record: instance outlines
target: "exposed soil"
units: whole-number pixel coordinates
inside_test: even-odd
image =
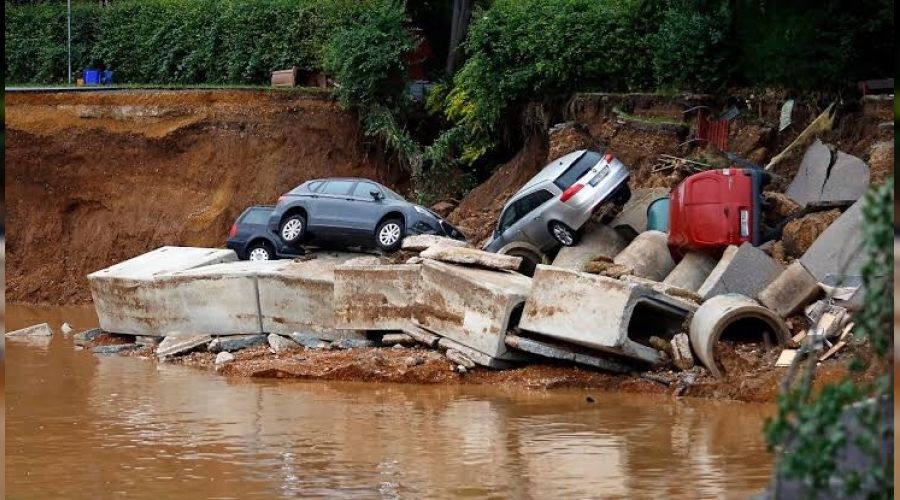
[[[355,117],[339,110],[327,95],[277,91],[141,91],[62,93],[7,93],[6,98],[6,185],[9,262],[6,298],[12,302],[67,304],[89,302],[90,296],[85,275],[163,245],[222,246],[229,227],[242,210],[251,204],[273,204],[279,195],[309,178],[334,175],[365,176],[402,189],[405,177],[384,167],[362,147]]]
[[[764,350],[758,345],[721,342],[716,353],[726,374],[721,380],[710,376],[706,370],[696,367],[686,372],[678,372],[665,368],[641,373],[613,374],[564,364],[533,364],[517,368],[499,371],[477,367],[464,373],[456,371],[453,364],[436,351],[416,347],[396,348],[363,348],[342,350],[300,348],[274,355],[265,344],[235,352],[235,361],[216,368],[214,353],[197,351],[165,361],[218,372],[224,376],[429,384],[487,384],[526,389],[587,388],[609,391],[662,394],[753,402],[775,402],[787,368],[773,367],[781,349]],[[871,365],[868,370],[854,377],[858,381],[870,381],[887,368],[873,361],[867,344],[850,345],[817,368],[816,387],[842,379],[848,373],[850,361],[856,354]],[[125,351],[121,355],[155,359],[153,347],[145,347],[137,350]],[[92,345],[109,345],[123,342],[119,337],[105,335],[96,339]]]

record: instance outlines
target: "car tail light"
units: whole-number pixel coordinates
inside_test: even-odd
[[[563,192],[560,198],[561,202],[566,202],[580,191],[585,186],[579,183],[571,186]]]
[[[606,154],[604,157],[605,160],[607,164],[611,164],[615,159],[615,157],[611,154]]]
[[[238,229],[236,224],[233,224],[230,228],[229,233],[229,237],[235,237],[237,233]]]
[[[740,229],[741,237],[746,238],[750,236],[749,221],[749,211],[745,209],[740,209]]]

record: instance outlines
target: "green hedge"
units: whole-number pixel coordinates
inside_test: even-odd
[[[100,66],[115,70],[118,82],[174,84],[209,83],[265,83],[271,70],[293,66],[303,69],[319,69],[322,64],[324,46],[329,34],[348,18],[380,1],[331,0],[117,0],[107,7],[92,3],[73,5],[73,71]],[[65,81],[67,73],[66,30],[66,8],[64,3],[16,6],[6,3],[5,57],[7,82],[55,83]]]

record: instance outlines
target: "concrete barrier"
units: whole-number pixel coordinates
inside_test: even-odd
[[[426,259],[421,270],[421,291],[415,305],[414,318],[419,325],[434,333],[499,360],[514,360],[520,357],[508,349],[505,343],[505,336],[508,329],[516,325],[521,309],[531,290],[531,279],[513,272],[498,272],[449,264]]]
[[[334,308],[335,328],[342,329],[375,330],[403,330],[411,319],[415,302],[420,290],[421,272],[422,265],[399,264],[397,265],[341,265],[334,268]]]
[[[798,259],[790,265],[773,281],[759,293],[759,299],[761,303],[782,317],[787,317],[813,301],[823,292],[816,279],[806,269]]]
[[[738,247],[733,245],[728,247],[720,260],[699,289],[697,293],[705,300],[718,295],[733,293],[745,295],[754,298],[784,271],[784,266],[774,260],[758,248],[747,242]]]
[[[715,361],[714,352],[715,345],[723,336],[742,341],[757,336],[754,340],[764,343],[766,333],[772,336],[771,340],[779,344],[784,344],[790,335],[785,323],[774,313],[751,298],[740,294],[726,294],[716,296],[708,300],[696,310],[690,324],[690,339],[692,348],[701,362],[716,377],[723,377],[723,371]]]
[[[632,242],[613,259],[614,264],[622,265],[632,269],[632,275],[657,281],[662,281],[674,269],[675,265],[670,253],[667,242],[667,234],[660,231],[645,231],[637,236]]]
[[[162,335],[171,330],[179,330],[160,323],[159,312],[163,310],[167,295],[153,285],[157,276],[225,262],[237,261],[237,255],[230,250],[188,247],[163,247],[87,275],[94,304],[101,328],[110,332],[137,335]]]
[[[662,293],[637,283],[547,266],[539,266],[533,279],[531,295],[526,303],[520,324],[521,329],[556,339],[654,364],[661,360],[657,350],[645,344],[651,335],[672,334],[680,330],[685,320],[697,308],[695,304]]]
[[[609,226],[599,224],[589,226],[583,230],[584,234],[578,245],[570,247],[562,246],[551,265],[583,272],[585,264],[598,258],[603,258],[611,260],[628,245],[626,239]]]
[[[666,277],[663,281],[665,284],[696,292],[699,289],[715,267],[718,261],[714,258],[706,254],[698,252],[689,252],[682,259]]]

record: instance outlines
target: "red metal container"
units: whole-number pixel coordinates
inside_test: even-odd
[[[668,244],[674,258],[679,259],[689,251],[694,250],[712,254],[720,254],[728,245],[739,245],[748,241],[755,245],[760,244],[760,213],[762,201],[762,189],[771,177],[762,170],[730,168],[702,172],[688,177],[670,193]]]

